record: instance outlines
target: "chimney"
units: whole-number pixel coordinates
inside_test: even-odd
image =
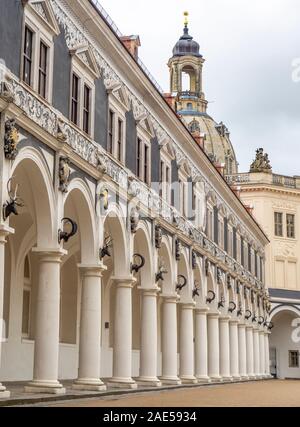
[[[121,39],[124,45],[131,54],[137,61],[138,58],[138,49],[141,45],[140,38],[138,35],[131,35],[129,36],[122,36]]]
[[[221,175],[224,176],[225,164],[223,163],[214,163],[214,165]]]
[[[248,205],[244,204],[245,207],[247,211],[248,211],[251,216],[253,216],[254,206],[252,205]]]
[[[164,93],[164,98],[171,108],[175,110],[175,97],[170,93]]]

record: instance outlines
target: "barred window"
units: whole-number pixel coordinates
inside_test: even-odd
[[[287,237],[290,238],[295,238],[295,215],[291,214],[287,214],[286,216],[287,228]]]
[[[283,214],[278,212],[276,212],[274,213],[275,229],[275,236],[282,237],[283,237]]]

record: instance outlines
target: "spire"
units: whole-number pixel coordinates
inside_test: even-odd
[[[184,34],[187,35],[188,35],[189,32],[188,27],[189,21],[188,16],[189,18],[189,12],[185,11],[184,14]]]

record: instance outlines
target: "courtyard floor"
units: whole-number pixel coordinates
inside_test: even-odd
[[[68,407],[219,407],[292,407],[300,407],[300,380],[270,380],[266,381],[236,384],[214,385],[204,387],[190,388],[171,390],[142,393],[132,395],[112,396],[56,403],[40,404],[35,406]]]

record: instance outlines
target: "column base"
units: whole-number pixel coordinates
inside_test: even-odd
[[[184,384],[197,384],[198,382],[196,378],[197,377],[191,376],[187,376],[181,375],[183,376],[180,376],[181,383]]]
[[[100,380],[79,379],[77,380],[76,380],[72,386],[73,391],[74,390],[89,391],[105,391],[107,388],[105,384]]]
[[[241,377],[238,375],[233,375],[232,378],[233,381],[236,382],[241,381]]]
[[[137,383],[131,378],[112,378],[107,382],[107,386],[110,387],[122,389],[137,389],[138,387]]]
[[[212,383],[216,383],[223,382],[223,378],[221,376],[217,375],[211,375],[210,378]]]
[[[33,381],[23,388],[26,393],[30,393],[51,394],[64,394],[66,393],[66,389],[57,381]]]
[[[251,380],[255,380],[256,378],[257,377],[253,374],[249,374],[251,375],[248,375],[248,379]]]
[[[242,374],[241,378],[241,381],[248,381],[249,380],[249,376],[244,376]]]
[[[182,384],[181,380],[177,377],[161,377],[160,379],[163,384],[168,385],[180,385]]]
[[[157,387],[161,387],[162,385],[161,381],[156,377],[139,377],[137,380],[137,384],[140,386]]]
[[[3,399],[9,398],[10,396],[10,391],[6,390],[6,389],[0,382],[0,400]]]
[[[200,383],[210,383],[211,381],[211,379],[207,376],[196,376],[197,382]]]
[[[222,376],[222,381],[225,382],[233,382],[233,377],[229,376]]]

